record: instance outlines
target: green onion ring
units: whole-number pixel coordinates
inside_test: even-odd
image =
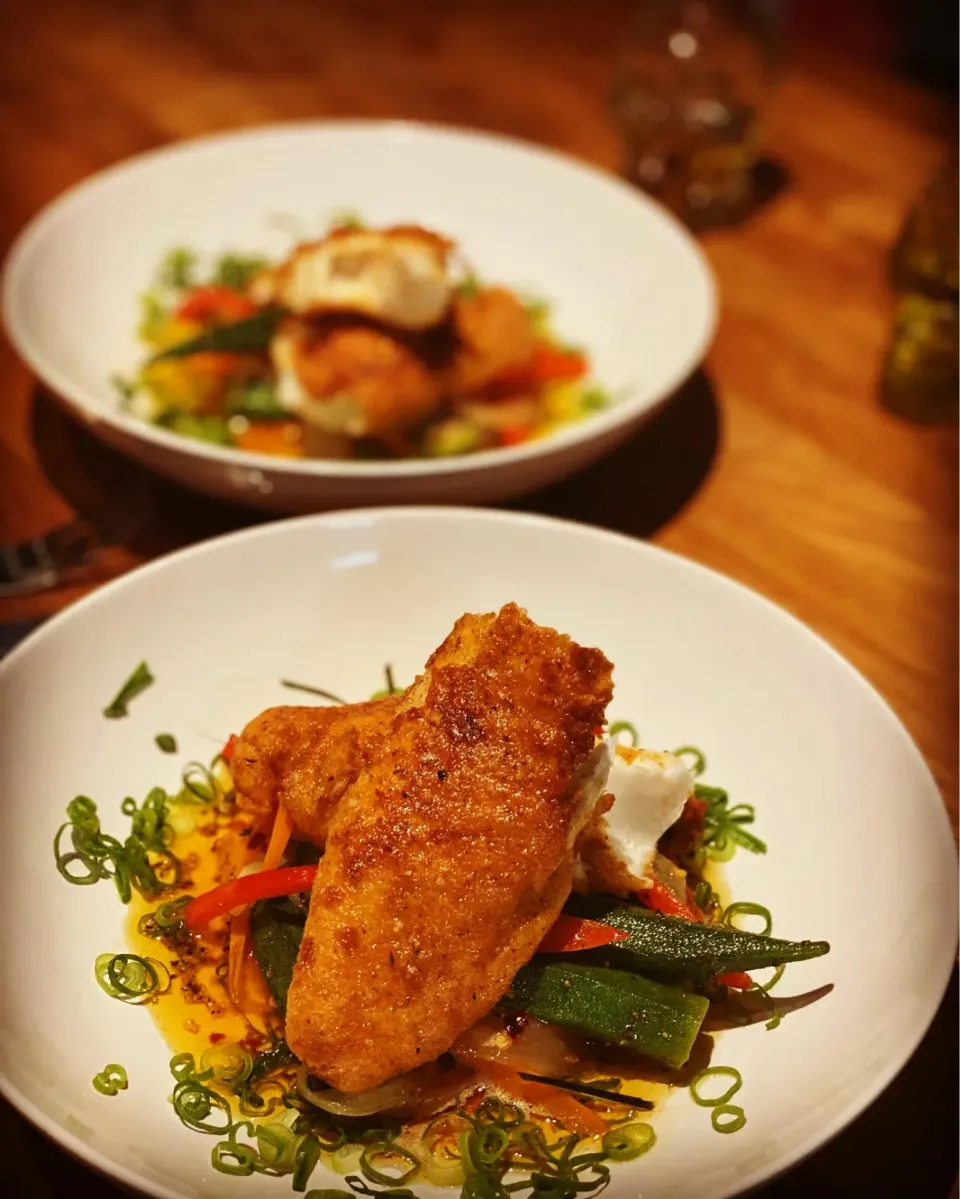
[[[202,1082],[212,1077],[212,1072],[202,1074],[198,1072],[193,1053],[186,1052],[175,1055],[170,1061],[169,1066],[171,1074],[178,1082],[187,1081]]]
[[[734,1068],[726,1066],[712,1066],[703,1070],[690,1081],[690,1095],[698,1105],[705,1107],[715,1107],[728,1104],[733,1095],[737,1093],[742,1086],[742,1077],[739,1071]],[[703,1082],[712,1077],[726,1077],[732,1079],[729,1089],[719,1096],[714,1098],[708,1098],[701,1095],[698,1089]]]
[[[736,1105],[721,1104],[714,1107],[711,1113],[711,1122],[715,1131],[727,1134],[735,1132],[742,1128],[747,1122],[745,1113],[742,1108]]]
[[[280,1123],[258,1125],[255,1132],[258,1143],[259,1154],[258,1173],[270,1169],[277,1169],[279,1163],[294,1151],[296,1144],[296,1136],[291,1129]]]
[[[128,1079],[126,1071],[123,1066],[115,1063],[109,1063],[92,1080],[92,1085],[97,1092],[106,1096],[114,1096],[128,1087]]]
[[[166,991],[170,984],[170,975],[163,963],[151,958],[144,958],[134,954],[99,954],[95,962],[95,977],[102,990],[111,997],[133,1003],[143,1002],[155,995]]]
[[[478,1106],[474,1118],[479,1122],[498,1124],[507,1129],[519,1126],[526,1118],[522,1110],[515,1104],[506,1102],[497,1096],[486,1096]]]
[[[233,1125],[231,1108],[229,1103],[224,1097],[195,1080],[177,1082],[173,1095],[173,1106],[180,1120],[190,1129],[212,1135],[229,1134]],[[225,1124],[211,1123],[208,1119],[215,1109],[222,1112],[225,1117]]]
[[[201,1071],[210,1071],[214,1080],[231,1087],[235,1086],[245,1081],[253,1067],[253,1059],[240,1045],[230,1042],[206,1048],[201,1057],[200,1062]]]
[[[257,1154],[250,1146],[230,1140],[224,1140],[215,1144],[211,1152],[211,1164],[218,1172],[229,1175],[241,1177],[248,1176],[254,1173]]]
[[[650,1150],[656,1141],[655,1129],[648,1123],[638,1122],[624,1125],[608,1132],[602,1138],[603,1149],[609,1158],[616,1161],[628,1161],[633,1160]]]
[[[612,739],[616,738],[621,732],[627,733],[630,738],[630,746],[634,748],[638,747],[640,740],[639,733],[635,725],[632,722],[620,720],[611,724],[608,731],[608,736]]]
[[[690,756],[694,758],[693,764],[689,767],[694,776],[698,777],[704,773],[707,764],[705,756],[699,748],[692,746],[682,746],[674,751],[675,756],[680,757]]]
[[[193,796],[195,802],[199,801],[202,805],[208,805],[214,802],[217,796],[219,789],[211,770],[199,761],[191,761],[181,771],[181,777],[183,788]],[[201,781],[197,781],[198,776]]]
[[[493,1124],[489,1124],[478,1129],[468,1136],[468,1143],[470,1160],[479,1171],[488,1167],[500,1159],[509,1144],[509,1135],[504,1129]]]
[[[403,1147],[390,1143],[386,1145],[381,1144],[369,1145],[364,1149],[359,1162],[362,1174],[370,1181],[386,1187],[401,1186],[416,1174],[421,1164],[419,1159]],[[374,1162],[378,1157],[408,1162],[409,1168],[397,1175],[386,1174],[375,1166]]]
[[[733,928],[740,928],[732,919],[737,916],[756,916],[764,919],[765,927],[758,935],[767,936],[772,932],[773,923],[770,911],[763,905],[750,902],[736,902],[729,905],[724,912],[722,922],[726,925]]]

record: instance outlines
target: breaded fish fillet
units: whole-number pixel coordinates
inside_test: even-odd
[[[346,792],[330,824],[326,852],[320,863],[288,1001],[286,1031],[288,1043],[310,1070],[340,1089],[358,1092],[435,1059],[495,1004],[556,918],[571,889],[575,842],[603,788],[609,764],[608,746],[594,740],[612,691],[610,664],[602,653],[534,623],[512,603],[496,614],[462,617],[400,703],[381,751]]]
[[[246,810],[262,815],[270,814],[280,802],[287,810],[299,835],[322,847],[326,840],[328,823],[343,794],[379,749],[402,697],[398,694],[369,702],[337,706],[279,706],[265,710],[245,727],[235,746],[230,767],[239,802]]]

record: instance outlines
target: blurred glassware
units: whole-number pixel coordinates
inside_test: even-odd
[[[960,371],[958,367],[958,235],[958,164],[955,155],[925,190],[907,218],[902,231],[891,252],[889,266],[891,282],[899,297],[894,328],[882,375],[880,393],[884,408],[918,422],[955,419],[960,408]]]
[[[641,0],[616,66],[609,103],[624,144],[623,173],[627,178],[658,198],[695,229],[740,219],[750,210],[752,197],[752,171],[758,156],[760,140],[760,114],[775,77],[778,54],[777,17],[780,6],[772,0]]]

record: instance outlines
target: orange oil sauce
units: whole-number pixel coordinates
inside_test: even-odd
[[[206,1048],[229,1041],[242,1044],[252,1053],[269,1045],[272,1031],[279,1027],[279,1017],[260,972],[252,960],[245,963],[240,1007],[231,1000],[225,982],[229,923],[224,919],[214,922],[209,931],[189,939],[184,951],[174,950],[161,941],[139,932],[138,924],[160,904],[184,894],[199,895],[231,879],[262,856],[263,840],[240,815],[220,816],[213,807],[181,805],[178,812],[196,822],[194,830],[176,835],[170,849],[181,861],[183,875],[180,888],[150,900],[135,893],[129,907],[126,936],[133,952],[160,961],[171,974],[170,989],[145,1005],[173,1053],[191,1052],[197,1060]]]

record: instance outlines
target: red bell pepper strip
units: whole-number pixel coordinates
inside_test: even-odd
[[[266,870],[240,877],[192,899],[184,908],[184,918],[187,925],[192,931],[198,931],[206,927],[216,918],[261,899],[274,898],[310,890],[317,872],[317,865],[307,865]]]
[[[534,379],[540,382],[579,378],[587,372],[587,362],[585,356],[578,351],[559,349],[547,343],[541,343],[535,349],[530,365],[530,372]]]
[[[211,285],[196,288],[189,292],[180,303],[176,311],[177,317],[187,320],[194,320],[203,322],[212,321],[229,323],[247,318],[256,312],[256,306],[247,296],[221,285]]]
[[[721,984],[733,989],[745,991],[749,989],[753,984],[753,980],[749,974],[744,972],[730,972],[716,976],[716,981]]]
[[[538,946],[538,952],[553,953],[575,952],[599,947],[628,938],[629,934],[624,931],[599,922],[561,914]]]
[[[654,881],[651,887],[638,891],[635,896],[644,906],[668,916],[674,916],[698,922],[703,922],[703,915],[689,899],[686,903],[677,897],[671,889],[659,881]]]
[[[499,444],[503,446],[512,446],[521,444],[530,439],[531,433],[531,426],[522,424],[515,424],[504,427],[500,430],[498,436]]]
[[[699,922],[704,922],[703,913],[696,907],[688,891],[688,902],[684,903],[666,885],[655,881],[651,888],[637,892],[637,898],[647,907],[662,914]],[[751,976],[744,972],[730,972],[716,976],[716,981],[733,989],[740,990],[747,990],[754,984]]]

